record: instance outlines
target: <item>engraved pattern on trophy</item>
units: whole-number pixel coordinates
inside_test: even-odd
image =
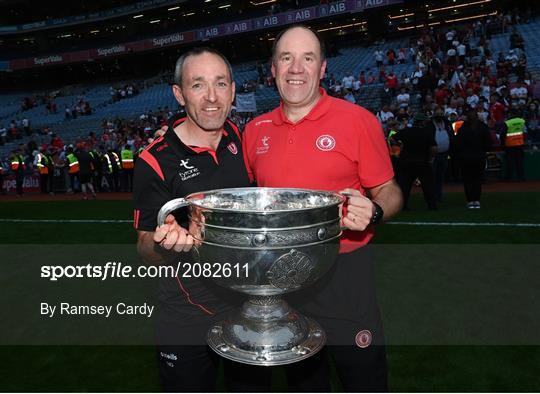
[[[235,231],[207,226],[201,228],[201,232],[205,236],[200,240],[205,240],[212,243],[225,246],[260,247],[302,246],[302,245],[318,243],[339,234],[340,230],[338,223],[331,223],[323,226],[318,225],[311,228],[261,232],[256,233]]]
[[[308,279],[313,269],[313,264],[308,255],[305,254],[294,249],[291,249],[290,252],[283,255],[277,260],[275,262],[266,274],[266,276],[271,284],[276,287],[283,289],[291,289],[300,288],[303,283]]]
[[[238,291],[249,297],[240,309],[212,327],[207,334],[208,343],[215,352],[224,357],[237,362],[261,366],[282,365],[297,362],[317,353],[324,345],[326,338],[324,331],[316,321],[295,311],[281,298],[283,294],[309,286],[321,277],[330,269],[339,251],[339,238],[341,231],[340,205],[345,201],[344,196],[331,192],[300,189],[258,188],[237,188],[199,192],[178,201],[173,200],[162,207],[159,217],[164,219],[167,214],[178,207],[187,205],[191,216],[190,233],[201,242],[197,245],[198,259],[201,263],[235,264],[246,265],[249,275],[212,278],[218,284],[233,291]]]

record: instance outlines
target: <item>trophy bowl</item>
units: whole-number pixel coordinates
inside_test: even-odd
[[[169,201],[158,212],[158,225],[163,224],[167,215],[181,207],[188,207],[190,224],[189,231],[196,241],[192,250],[196,262],[214,267],[221,267],[220,275],[212,275],[212,280],[222,286],[248,295],[248,299],[238,312],[210,328],[207,338],[209,346],[223,357],[246,364],[267,366],[293,363],[304,359],[318,352],[324,345],[326,339],[324,331],[317,322],[296,312],[282,299],[281,295],[309,286],[328,271],[338,254],[341,231],[340,205],[345,201],[345,197],[335,192],[287,188],[262,188],[253,187],[215,190],[200,192]]]

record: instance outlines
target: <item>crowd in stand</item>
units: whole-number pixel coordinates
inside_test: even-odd
[[[79,116],[92,115],[92,108],[89,102],[85,100],[83,96],[79,96],[77,100],[73,106],[66,105],[64,111],[65,116],[65,120],[70,120],[75,119]]]
[[[112,86],[108,89],[113,103],[123,99],[132,97],[138,94],[140,90],[136,83],[131,83],[118,86]]]

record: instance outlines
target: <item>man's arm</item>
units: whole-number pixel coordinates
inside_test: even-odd
[[[402,193],[394,178],[380,185],[366,190],[369,197],[363,196],[357,189],[346,189],[340,192],[350,195],[347,207],[347,214],[343,219],[343,224],[351,230],[360,231],[364,231],[369,225],[375,211],[375,207],[374,202],[380,206],[384,213],[382,220],[385,221],[391,218],[401,210],[403,203]]]

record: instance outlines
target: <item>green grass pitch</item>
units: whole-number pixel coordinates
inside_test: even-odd
[[[430,330],[424,325],[433,324],[433,332],[437,332],[437,325],[447,324],[457,343],[439,343],[435,340],[424,343],[389,344],[387,349],[390,391],[430,391],[441,392],[464,391],[540,391],[540,344],[533,335],[540,321],[540,267],[537,256],[521,256],[513,261],[506,259],[489,261],[479,258],[452,262],[434,260],[419,262],[412,259],[384,260],[377,267],[377,288],[386,331],[390,337],[399,338],[405,330]],[[160,391],[155,352],[153,346],[0,346],[0,391]],[[454,226],[420,226],[389,224],[378,228],[374,243],[377,248],[392,247],[412,251],[417,244],[424,252],[463,244],[474,246],[475,250],[502,250],[512,254],[512,247],[540,244],[540,227]],[[411,210],[399,214],[393,222],[540,223],[540,192],[494,193],[484,193],[481,210],[466,210],[462,193],[447,194],[445,202],[438,211],[427,211],[420,195],[412,195]],[[5,244],[64,244],[135,244],[135,232],[130,223],[22,223],[0,222],[0,243]],[[131,219],[132,207],[130,201],[98,201],[0,202],[0,219]],[[491,324],[498,324],[507,318],[517,340],[498,345],[497,331],[485,327]],[[278,372],[274,384],[275,391],[287,390],[282,378]],[[461,319],[478,319],[465,327],[460,324]],[[6,279],[0,277],[1,289],[10,289]],[[494,335],[491,342],[482,343],[482,335]],[[335,391],[340,391],[339,382],[334,382]],[[4,297],[17,296],[4,291]],[[469,344],[467,338],[477,339]]]

